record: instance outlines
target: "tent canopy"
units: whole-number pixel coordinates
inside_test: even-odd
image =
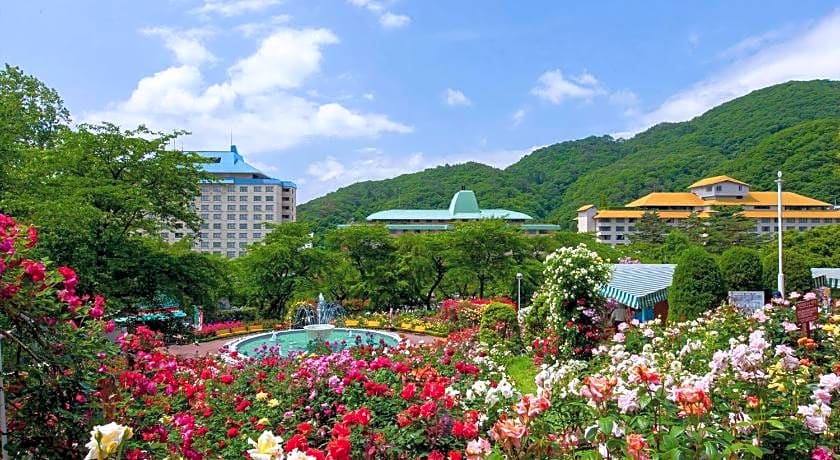
[[[816,287],[828,287],[836,289],[840,289],[840,268],[824,268],[811,268],[812,276]]]
[[[600,289],[602,295],[614,299],[620,303],[639,310],[652,307],[657,303],[667,299],[667,290],[671,286],[676,265],[672,264],[614,264],[610,280],[608,284]]]

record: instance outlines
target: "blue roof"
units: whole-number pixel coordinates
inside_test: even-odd
[[[472,220],[492,218],[498,218],[510,220],[532,220],[531,216],[519,212],[502,209],[480,209],[473,191],[461,190],[454,195],[448,209],[438,210],[404,209],[387,210],[374,213],[367,217],[367,221],[430,220],[448,221],[453,220]]]
[[[224,179],[213,181],[214,182],[228,183],[275,184],[281,185],[285,187],[296,188],[296,184],[289,181],[282,181],[272,178],[246,162],[243,156],[239,154],[235,145],[231,145],[230,151],[196,151],[196,153],[212,161],[200,165],[203,171],[220,176]],[[249,175],[252,177],[223,177],[227,174]]]

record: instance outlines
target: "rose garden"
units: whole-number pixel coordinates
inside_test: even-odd
[[[155,459],[250,458],[254,460],[380,458],[409,459],[578,458],[742,458],[763,457],[831,459],[840,448],[840,393],[840,317],[823,310],[806,338],[796,323],[796,292],[747,315],[725,304],[683,321],[631,321],[612,331],[604,327],[611,305],[597,291],[609,276],[609,264],[584,246],[561,248],[545,258],[545,280],[521,315],[513,301],[446,301],[441,309],[423,316],[428,324],[443,322],[451,326],[444,337],[390,346],[370,342],[340,350],[312,342],[306,350],[279,354],[270,350],[247,357],[233,351],[199,357],[184,357],[168,352],[159,334],[141,325],[110,340],[105,336],[115,329],[106,298],[78,294],[75,269],[31,258],[38,239],[37,229],[0,214],[0,298],[10,323],[2,345],[14,350],[17,366],[4,375],[9,455],[13,458]]]

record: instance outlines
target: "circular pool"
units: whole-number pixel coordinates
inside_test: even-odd
[[[285,330],[256,334],[241,338],[228,343],[228,350],[236,352],[247,357],[253,357],[265,354],[279,354],[287,357],[290,353],[306,351],[313,341],[310,335],[305,330]],[[383,346],[395,346],[399,344],[400,340],[399,336],[394,333],[364,329],[336,328],[331,330],[324,340],[334,351],[360,345]]]

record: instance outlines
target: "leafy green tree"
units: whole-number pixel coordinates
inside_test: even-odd
[[[661,244],[664,240],[668,232],[668,228],[666,223],[660,216],[657,210],[646,210],[636,224],[636,232],[632,237],[632,242],[637,242],[653,244]]]
[[[719,260],[721,269],[727,289],[731,291],[752,291],[763,290],[763,268],[761,258],[759,252],[750,248],[736,247],[732,247],[723,252]]]
[[[705,240],[705,245],[708,251],[719,254],[733,245],[742,246],[748,246],[756,244],[755,227],[757,222],[744,216],[742,206],[715,206],[711,215],[707,220],[707,236]]]
[[[340,251],[345,254],[350,263],[359,272],[359,283],[354,289],[354,296],[361,298],[369,298],[377,308],[382,308],[399,302],[401,291],[404,287],[393,268],[396,262],[396,240],[389,235],[388,229],[381,225],[352,225],[331,231],[327,236],[327,244],[330,249]]]
[[[812,267],[840,267],[840,225],[827,225],[808,230],[804,232],[787,232],[784,234],[783,241],[785,249],[790,249],[806,257]],[[774,242],[772,245],[768,245],[768,251],[775,251],[776,246]]]
[[[783,270],[785,277],[784,283],[786,291],[808,292],[814,287],[813,279],[810,271],[811,265],[806,257],[795,251],[787,249],[783,253]],[[764,287],[768,292],[772,292],[777,289],[778,265],[778,258],[777,254],[772,252],[765,255],[763,262],[764,282]]]
[[[260,305],[263,317],[283,318],[288,301],[293,297],[295,290],[312,281],[313,276],[325,261],[322,248],[310,247],[310,227],[303,223],[285,223],[274,227],[262,241],[252,244],[245,256],[240,257],[236,262],[240,266],[239,275],[244,277],[244,283]]]
[[[680,225],[681,230],[684,232],[688,239],[692,244],[702,244],[705,235],[707,230],[703,219],[701,219],[695,210],[691,210],[687,218],[682,221]]]
[[[675,229],[668,234],[663,243],[656,250],[657,256],[661,261],[663,263],[673,263],[679,255],[690,247],[691,247],[691,241],[687,234],[677,229]]]
[[[452,234],[448,232],[433,232],[435,233],[412,234],[402,234],[398,239],[400,264],[408,269],[404,271],[407,279],[412,280],[420,297],[420,302],[424,305],[431,305],[435,293],[441,285],[446,275],[454,265],[454,256],[451,247]],[[405,303],[412,304],[411,299],[406,299]]]
[[[478,297],[484,297],[488,283],[499,280],[505,281],[514,278],[517,261],[521,259],[525,243],[520,229],[509,225],[501,219],[485,219],[480,221],[458,224],[452,234],[452,247],[456,251],[458,264],[461,269],[472,274],[478,285]]]
[[[696,318],[706,311],[719,305],[726,297],[723,275],[714,258],[701,248],[690,248],[682,253],[678,259],[668,297],[669,303],[669,318],[674,321],[689,320]]]

